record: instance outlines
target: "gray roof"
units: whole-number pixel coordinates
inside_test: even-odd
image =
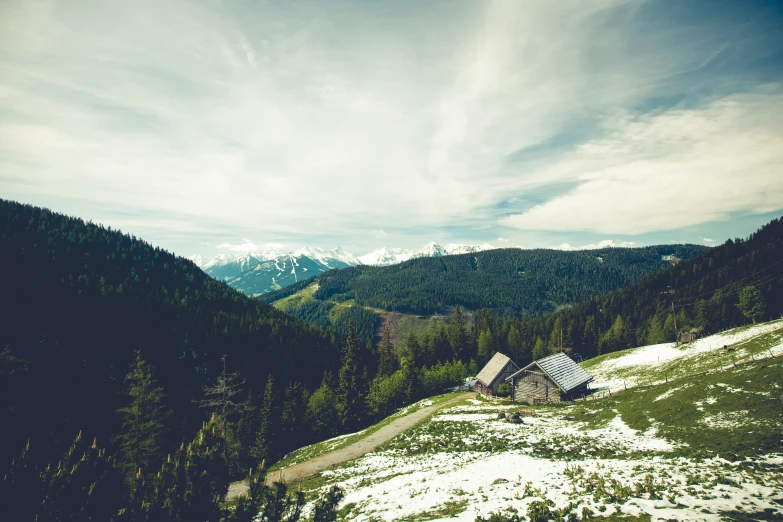
[[[528,371],[533,366],[537,366],[542,370],[566,393],[585,384],[593,380],[593,376],[588,373],[564,353],[560,352],[533,362],[521,370],[506,379],[509,380],[523,371]]]
[[[498,351],[479,373],[476,377],[477,380],[482,382],[485,386],[491,386],[506,365],[510,362],[516,366],[510,358],[500,353]]]

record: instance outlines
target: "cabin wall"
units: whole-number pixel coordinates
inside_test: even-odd
[[[495,395],[497,394],[497,390],[500,384],[506,381],[504,380],[520,369],[510,360],[504,367],[498,376],[492,384],[492,394]]]
[[[513,379],[513,400],[518,401],[525,401],[532,405],[538,400],[548,402],[560,402],[561,399],[559,387],[545,374],[536,372],[524,372]]]

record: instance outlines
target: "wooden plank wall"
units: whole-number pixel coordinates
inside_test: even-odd
[[[510,360],[504,367],[501,371],[498,378],[493,382],[492,387],[492,393],[497,395],[497,389],[499,385],[506,381],[504,380],[518,370]]]
[[[513,399],[517,401],[526,401],[532,405],[535,399],[547,400],[550,402],[560,402],[560,391],[556,384],[545,374],[536,372],[525,372],[513,379],[513,384],[514,388]]]

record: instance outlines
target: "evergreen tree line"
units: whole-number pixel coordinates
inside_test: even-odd
[[[257,520],[294,522],[300,520],[305,499],[301,490],[291,495],[283,483],[266,484],[265,460],[247,471],[245,477],[250,491],[229,507],[223,504],[231,478],[232,440],[227,419],[219,416],[216,407],[192,439],[165,453],[166,421],[170,414],[164,403],[165,393],[153,378],[153,370],[137,351],[135,363],[126,379],[128,404],[117,411],[122,419],[122,432],[113,439],[115,454],[98,445],[97,437],[90,443],[80,432],[69,448],[56,463],[47,463],[28,441],[22,451],[13,458],[0,488],[0,507],[10,520],[60,521],[171,522],[247,522]],[[338,488],[334,487],[315,504],[313,522],[330,522],[336,519],[336,507],[343,494]],[[204,400],[211,406],[225,406],[226,402]],[[208,395],[218,388],[207,388]]]
[[[629,286],[588,300],[545,317],[507,319],[481,310],[476,340],[477,362],[481,365],[494,350],[506,353],[521,364],[562,350],[586,358],[630,347],[676,341],[676,333],[697,329],[700,335],[706,335],[744,324],[778,318],[783,314],[783,221],[775,219],[745,239],[730,240],[700,256],[649,276]]]
[[[486,308],[502,314],[536,316],[552,313],[561,306],[576,303],[627,285],[671,265],[665,256],[673,256],[682,260],[690,259],[707,250],[699,245],[666,245],[638,248],[614,248],[578,251],[503,249],[437,258],[418,258],[396,265],[382,267],[362,266],[330,271],[261,297],[269,303],[291,295],[317,281],[319,286],[314,295],[316,300],[338,302],[354,300],[357,305],[404,313],[423,314],[448,313],[455,304],[471,310]]]
[[[50,461],[81,430],[105,441],[121,430],[119,417],[111,414],[119,407],[125,376],[135,360],[135,350],[140,349],[167,392],[166,403],[171,413],[166,447],[190,439],[200,427],[204,415],[196,403],[205,385],[212,382],[222,373],[224,354],[231,373],[241,368],[243,377],[259,396],[270,374],[285,388],[290,381],[311,390],[317,389],[326,373],[337,374],[344,336],[309,325],[208,277],[192,263],[121,232],[31,206],[0,200],[0,250],[4,262],[0,291],[6,305],[0,321],[0,435],[0,462],[7,462],[28,438],[36,438],[39,451],[51,450]],[[359,348],[362,360],[372,360],[364,344]]]
[[[626,287],[588,300],[544,317],[515,316],[510,318],[494,310],[482,309],[473,314],[472,325],[461,307],[455,306],[447,323],[434,322],[426,332],[417,338],[413,336],[391,350],[420,365],[442,364],[447,361],[458,361],[465,365],[468,374],[475,375],[496,352],[505,353],[521,366],[550,354],[563,351],[575,357],[584,359],[630,347],[676,341],[675,333],[696,329],[703,335],[761,320],[769,320],[783,316],[783,221],[775,219],[747,238],[730,240],[690,260],[681,262]],[[383,361],[388,341],[382,340],[378,348],[379,369],[388,367]],[[393,380],[385,384],[386,389],[398,381]]]

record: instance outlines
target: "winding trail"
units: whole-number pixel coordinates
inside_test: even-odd
[[[274,472],[267,476],[266,480],[267,486],[279,480],[282,473],[282,480],[289,484],[299,482],[305,479],[339,464],[356,459],[372,451],[430,416],[440,409],[465,400],[476,393],[466,392],[460,394],[453,398],[438,404],[422,407],[409,414],[394,420],[377,431],[354,443],[341,448]],[[230,500],[247,493],[248,487],[245,483],[239,482],[230,485],[226,500]]]

